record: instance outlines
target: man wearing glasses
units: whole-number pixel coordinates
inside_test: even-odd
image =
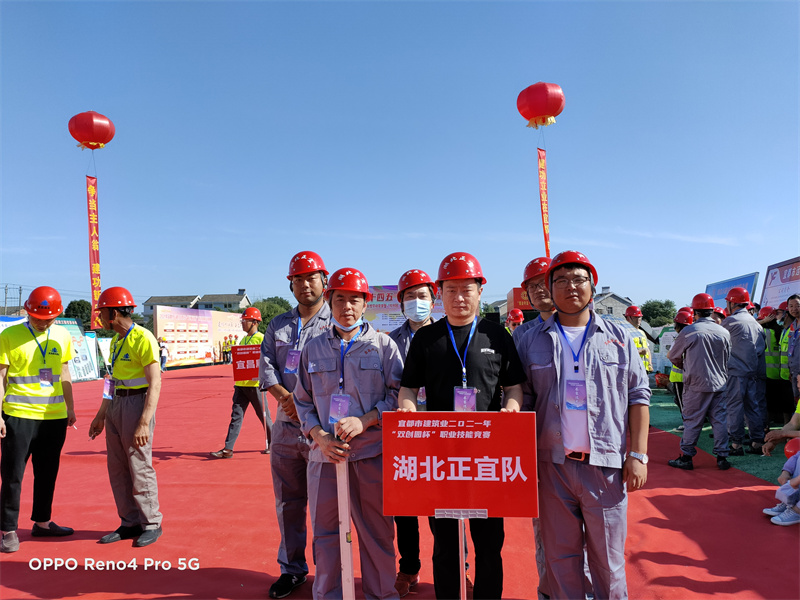
[[[521,286],[525,291],[532,306],[539,312],[539,316],[535,319],[522,324],[514,330],[513,337],[515,344],[519,346],[523,336],[530,329],[541,324],[551,316],[554,310],[551,295],[546,280],[546,274],[552,260],[547,257],[539,257],[529,262],[524,271]]]
[[[624,552],[627,524],[627,490],[639,490],[647,479],[647,441],[650,391],[644,366],[626,327],[598,318],[591,304],[598,276],[595,268],[583,253],[568,250],[554,257],[546,275],[557,315],[526,335],[518,350],[528,376],[523,407],[536,410],[541,524],[547,567],[547,580],[552,597],[579,598],[589,593],[602,598],[627,598]],[[584,589],[584,543],[586,547],[593,589]],[[627,448],[626,435],[630,434],[631,446]]]
[[[305,582],[308,569],[305,552],[307,540],[306,526],[308,501],[306,472],[309,458],[309,445],[302,431],[293,398],[302,348],[313,338],[327,331],[330,325],[330,308],[323,300],[328,273],[321,257],[312,251],[298,252],[290,261],[288,278],[290,289],[298,303],[297,307],[272,319],[262,342],[259,375],[259,388],[270,393],[278,402],[278,411],[272,431],[271,448],[271,464],[276,510],[281,538],[278,554],[281,576],[269,589],[269,598],[283,598]]]

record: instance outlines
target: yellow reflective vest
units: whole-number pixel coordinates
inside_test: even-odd
[[[781,371],[781,345],[775,330],[771,328],[764,328],[766,335],[766,347],[765,351],[766,373],[768,379],[776,380],[781,378],[780,369]]]

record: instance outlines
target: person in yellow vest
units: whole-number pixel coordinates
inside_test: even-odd
[[[72,357],[71,336],[66,329],[53,323],[63,309],[60,295],[53,287],[42,286],[33,290],[24,305],[29,322],[11,326],[0,332],[0,391],[3,397],[0,421],[0,478],[0,528],[2,532],[1,553],[17,552],[20,544],[17,532],[22,482],[28,459],[32,459],[34,470],[33,502],[31,518],[34,522],[32,537],[68,536],[75,532],[72,528],[58,526],[51,518],[54,491],[59,467],[61,450],[65,441],[67,428],[76,422],[73,404],[71,377],[67,364]]]
[[[783,402],[782,394],[785,390],[781,376],[781,337],[784,329],[777,319],[777,309],[765,305],[760,311],[757,320],[764,330],[766,342],[765,354],[766,368],[766,395],[768,423],[779,422],[781,426],[788,422],[791,418],[793,406],[789,403]]]
[[[159,508],[156,472],[152,463],[152,448],[156,409],[161,389],[161,376],[158,344],[152,333],[146,329],[133,323],[132,314],[136,305],[130,292],[123,287],[111,287],[101,293],[97,306],[103,328],[115,331],[111,345],[110,378],[106,378],[101,405],[90,427],[89,434],[92,440],[106,428],[107,463],[110,482],[121,524],[116,530],[100,538],[102,544],[137,538],[133,545],[137,547],[149,546],[162,535],[162,515]]]
[[[782,302],[778,310],[779,317],[778,323],[781,329],[779,336],[779,365],[781,406],[785,407],[783,411],[785,414],[786,408],[796,407],[792,388],[788,349],[789,349],[789,337],[791,326],[793,320],[787,311],[788,306],[788,302]]]
[[[269,453],[269,446],[271,442],[271,433],[272,423],[270,418],[264,419],[267,414],[259,396],[258,385],[258,379],[250,380],[235,381],[231,418],[224,447],[218,451],[209,453],[211,457],[218,459],[233,457],[233,449],[240,432],[244,415],[251,404],[267,434],[267,447],[263,453]],[[265,335],[257,330],[262,319],[260,311],[254,307],[249,307],[244,312],[241,319],[242,329],[247,334],[237,345],[261,345]]]
[[[509,334],[513,335],[514,330],[518,327],[523,324],[524,320],[524,315],[521,309],[517,308],[514,308],[509,311],[506,321],[506,330]]]
[[[223,363],[227,365],[230,361],[231,347],[229,336],[225,336],[223,343]]]
[[[638,335],[632,335],[635,345],[648,373],[653,371],[651,354],[648,342],[648,337],[645,331],[641,329],[641,325],[643,314],[638,306],[632,305],[627,308],[624,314],[626,320],[638,331]]]
[[[675,393],[675,402],[679,409],[683,420],[683,369],[674,364],[672,364],[669,376],[669,380],[673,385],[673,389]],[[674,328],[677,334],[687,326],[693,324],[693,313],[691,308],[687,308],[686,310],[682,309],[677,313],[674,319]],[[685,430],[683,424],[676,429],[679,431]]]

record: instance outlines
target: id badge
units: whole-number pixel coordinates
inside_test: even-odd
[[[284,374],[295,374],[298,372],[298,368],[300,360],[301,352],[300,350],[293,349],[288,351],[286,363],[284,370]]]
[[[587,409],[586,386],[585,381],[579,380],[566,380],[566,409],[571,410],[586,411]]]
[[[114,397],[116,384],[115,380],[108,377],[104,378],[103,399],[111,400]]]
[[[41,388],[53,388],[53,375],[52,368],[43,368],[39,370],[39,383]]]
[[[426,405],[426,401],[427,399],[425,387],[424,386],[420,388],[419,389],[417,396],[417,404],[420,405]]]
[[[465,388],[461,387],[454,387],[454,412],[476,412],[477,389],[470,387]]]
[[[329,423],[334,424],[349,415],[349,408],[351,397],[349,394],[332,394],[331,399],[329,418]]]

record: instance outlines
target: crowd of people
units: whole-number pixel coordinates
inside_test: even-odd
[[[539,316],[525,323],[515,312],[504,327],[479,316],[485,276],[476,257],[461,251],[443,258],[434,279],[421,269],[410,269],[400,276],[397,295],[406,322],[386,336],[363,318],[371,296],[367,279],[357,267],[329,272],[320,255],[309,251],[291,257],[287,279],[298,306],[272,319],[263,335],[257,332],[261,314],[251,307],[242,316],[243,344],[261,346],[258,381],[235,381],[232,414],[225,445],[213,458],[231,458],[246,408],[252,405],[266,430],[280,541],[276,557],[281,574],[268,590],[271,598],[288,597],[309,574],[307,517],[313,526],[314,598],[343,597],[337,494],[337,464],[347,465],[351,517],[359,539],[363,595],[367,598],[401,598],[420,582],[419,518],[383,515],[382,418],[384,411],[536,411],[539,515],[533,522],[539,598],[627,598],[624,552],[627,529],[627,494],[643,487],[647,480],[651,358],[637,307],[627,315],[632,326],[602,318],[594,309],[598,270],[581,251],[534,259],[524,268],[522,286]],[[703,420],[711,420],[719,469],[729,469],[728,457],[749,451],[769,454],[782,438],[800,437],[800,414],[795,411],[800,360],[795,348],[800,326],[800,300],[796,295],[757,322],[747,310],[750,300],[733,288],[722,326],[714,322],[714,302],[701,293],[674,318],[681,331],[668,355],[682,384],[679,395],[684,426],[680,457],[669,464],[689,471]],[[68,368],[70,341],[53,322],[61,311],[61,299],[53,288],[37,288],[26,305],[30,322],[0,332],[0,371],[3,393],[0,523],[3,553],[20,548],[16,534],[22,476],[28,456],[51,469],[35,471],[33,535],[60,537],[74,532],[51,521],[53,487],[66,430],[75,420]],[[163,532],[151,452],[155,410],[160,393],[159,345],[151,333],[132,323],[133,299],[125,288],[108,288],[97,303],[104,327],[113,329],[111,372],[90,436],[105,432],[109,473],[121,525],[100,540],[101,544],[136,538],[137,547],[154,543]],[[433,541],[432,571],[436,598],[456,598],[466,586],[475,598],[502,598],[504,526],[503,518],[469,518],[469,532],[474,549],[474,575],[462,579],[459,519],[428,518]],[[791,525],[799,495],[786,492],[771,516]],[[768,406],[774,411],[794,413],[782,428],[769,431]],[[279,404],[275,422],[269,423],[260,391],[272,395]],[[772,391],[790,389],[791,399],[768,400],[768,374],[779,375]],[[799,481],[795,465],[787,464],[778,482],[791,486]],[[439,296],[446,316],[436,322],[430,315]],[[400,558],[396,569],[395,538]]]

